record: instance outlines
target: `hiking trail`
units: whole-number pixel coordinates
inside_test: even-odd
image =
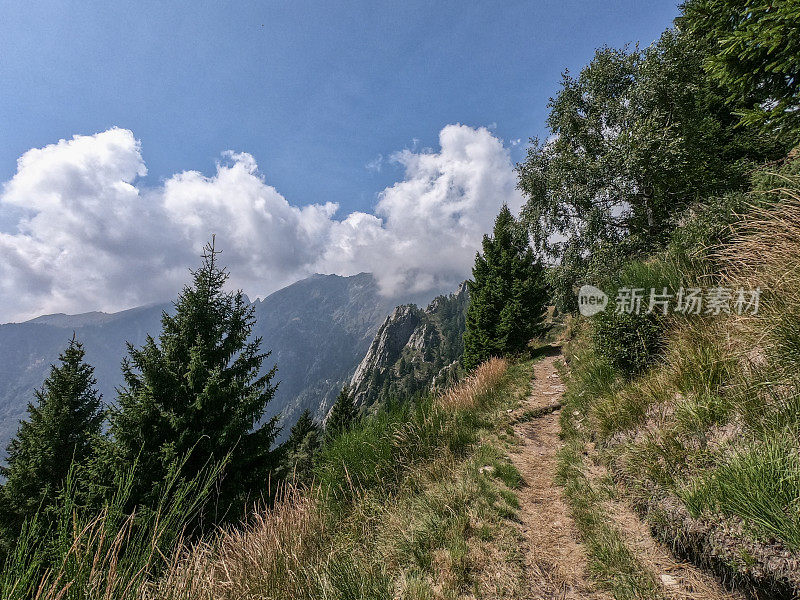
[[[558,348],[552,348],[545,357],[535,363],[532,390],[522,406],[515,410],[515,433],[521,442],[510,458],[522,475],[524,483],[519,493],[521,527],[525,540],[525,560],[530,590],[527,598],[539,600],[604,600],[614,598],[609,592],[603,590],[592,580],[586,546],[581,543],[578,529],[572,518],[561,487],[556,483],[557,454],[564,444],[559,436],[561,401],[565,388],[555,366],[561,357]],[[743,595],[725,590],[716,578],[691,564],[676,559],[663,544],[654,539],[648,528],[624,501],[616,500],[605,505],[614,526],[659,586],[662,597],[671,600],[697,599],[742,600]],[[589,473],[591,479],[602,477],[606,472],[602,466],[593,466]],[[537,415],[524,419],[521,415]]]

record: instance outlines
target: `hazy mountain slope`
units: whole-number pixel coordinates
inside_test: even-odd
[[[257,322],[254,334],[263,337],[263,348],[272,352],[266,366],[278,365],[277,380],[281,382],[275,398],[268,408],[269,417],[286,409],[287,422],[291,423],[298,409],[310,407],[321,417],[339,389],[349,378],[369,347],[370,342],[384,318],[398,302],[415,300],[411,298],[388,298],[381,296],[371,274],[363,273],[356,276],[316,275],[286,287],[255,303]],[[27,403],[33,399],[33,390],[42,384],[51,363],[55,362],[74,331],[87,350],[87,360],[95,367],[98,386],[107,402],[115,400],[115,387],[121,384],[120,362],[125,353],[125,341],[141,345],[147,334],[158,335],[162,310],[172,308],[169,303],[133,309],[112,314],[93,312],[77,315],[46,315],[27,322],[0,325],[0,456],[4,456],[7,443],[17,430],[19,420],[25,416]]]
[[[268,364],[277,364],[280,383],[275,399],[269,408],[272,415],[285,410],[286,422],[293,422],[295,416],[305,408],[310,408],[317,418],[323,417],[341,387],[349,378],[366,351],[381,322],[397,303],[397,299],[380,296],[372,274],[362,273],[349,277],[315,275],[278,291],[256,304],[257,327],[256,334],[264,337],[264,347],[273,350]]]
[[[121,383],[120,362],[125,352],[125,341],[141,345],[148,333],[159,332],[161,313],[169,304],[137,308],[112,314],[94,312],[77,315],[47,315],[27,322],[0,325],[0,456],[5,456],[6,445],[17,429],[19,420],[25,416],[27,403],[33,400],[33,389],[42,385],[51,365],[66,346],[74,331],[87,350],[86,360],[94,366],[99,388],[106,401],[113,400],[115,387]]]

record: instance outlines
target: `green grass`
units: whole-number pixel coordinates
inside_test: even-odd
[[[502,381],[462,408],[443,410],[430,401],[370,418],[355,431],[338,439],[320,458],[319,469],[323,489],[331,489],[337,502],[332,511],[338,521],[331,544],[349,548],[364,572],[381,571],[391,582],[396,594],[409,599],[457,597],[467,589],[477,597],[515,597],[523,591],[523,563],[513,522],[520,504],[514,491],[522,485],[521,475],[507,457],[508,445],[495,434],[509,419],[506,409],[515,405],[527,392],[531,370],[530,363],[512,364]],[[362,457],[358,445],[370,443],[371,457]],[[335,483],[342,472],[349,478],[347,487]]]
[[[133,472],[120,482],[112,499],[99,511],[87,509],[78,502],[74,478],[71,472],[64,491],[53,509],[26,522],[11,554],[7,557],[0,573],[0,598],[7,600],[27,600],[35,596],[38,600],[87,600],[97,598],[132,600],[139,597],[150,579],[158,575],[168,567],[168,559],[179,545],[187,527],[197,517],[219,479],[224,465],[211,465],[189,481],[179,477],[180,467],[176,466],[162,485],[159,504],[151,509],[130,513],[126,512]]]
[[[583,458],[584,442],[579,436],[572,437],[558,455],[558,482],[563,486],[566,499],[582,539],[588,550],[589,565],[593,578],[618,600],[641,599],[658,599],[662,597],[659,587],[652,575],[622,538],[605,511],[603,503],[607,496],[605,490],[597,491],[587,476]]]
[[[314,471],[316,481],[329,495],[346,501],[365,490],[378,489],[391,494],[401,483],[405,472],[416,464],[430,459],[444,449],[455,456],[463,456],[477,440],[479,431],[493,427],[494,423],[487,417],[487,408],[495,406],[509,391],[509,384],[515,377],[513,367],[510,374],[506,375],[504,381],[476,397],[474,406],[451,411],[438,407],[430,397],[411,403],[396,404],[362,420],[359,426],[343,433],[325,446],[317,458]]]
[[[680,495],[694,517],[717,512],[742,518],[757,536],[767,538],[775,537],[782,540],[795,550],[800,549],[800,458],[794,441],[786,437],[771,438],[734,454],[728,460],[711,471],[690,482]]]

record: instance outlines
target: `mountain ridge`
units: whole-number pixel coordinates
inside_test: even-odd
[[[397,306],[383,321],[362,360],[356,368],[349,382],[356,404],[364,407],[426,393],[455,381],[459,375],[459,361],[463,351],[463,334],[469,295],[465,281],[454,293],[437,296],[423,309],[412,303]]]
[[[253,335],[262,337],[262,349],[272,352],[264,367],[279,366],[275,381],[280,381],[275,397],[267,407],[266,419],[280,414],[282,424],[290,424],[303,409],[308,408],[321,420],[337,392],[350,378],[384,318],[397,304],[414,298],[394,298],[382,296],[374,277],[369,272],[350,276],[316,274],[285,287],[264,298],[252,301],[256,318]],[[27,403],[33,400],[33,390],[42,384],[51,364],[55,362],[74,332],[86,349],[87,361],[94,367],[99,389],[107,406],[115,401],[115,388],[122,384],[120,363],[126,352],[126,341],[140,347],[148,335],[158,336],[162,312],[173,310],[171,301],[131,308],[113,313],[94,311],[72,315],[61,313],[43,315],[27,321],[0,325],[0,459],[4,458],[6,445],[17,430],[19,420],[25,418]]]

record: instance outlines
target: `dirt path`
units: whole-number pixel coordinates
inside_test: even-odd
[[[610,599],[611,595],[594,585],[589,574],[586,549],[579,541],[579,535],[559,486],[555,482],[557,452],[563,445],[559,437],[559,421],[560,403],[564,387],[554,365],[561,358],[555,351],[535,364],[532,391],[525,404],[516,413],[515,432],[522,442],[512,460],[523,476],[525,483],[519,494],[521,526],[526,540],[526,560],[531,588],[529,598],[545,600],[577,600]],[[741,600],[743,596],[725,591],[715,578],[690,564],[677,561],[666,548],[652,537],[647,527],[624,502],[616,501],[606,505],[609,516],[630,547],[652,574],[665,599]],[[592,468],[591,475],[601,476],[602,468]],[[525,415],[540,415],[526,420]]]
[[[519,494],[521,508],[520,517],[527,544],[526,563],[530,574],[531,588],[530,598],[540,599],[579,600],[604,599],[611,597],[593,586],[589,577],[585,550],[578,540],[578,532],[569,514],[569,510],[555,481],[556,467],[556,455],[562,444],[559,438],[558,410],[515,425],[516,433],[522,441],[519,453],[511,455],[512,460],[521,473],[525,483]],[[551,354],[535,364],[532,391],[525,405],[518,411],[520,416],[529,411],[539,411],[559,403],[564,389],[554,365],[558,357]]]

